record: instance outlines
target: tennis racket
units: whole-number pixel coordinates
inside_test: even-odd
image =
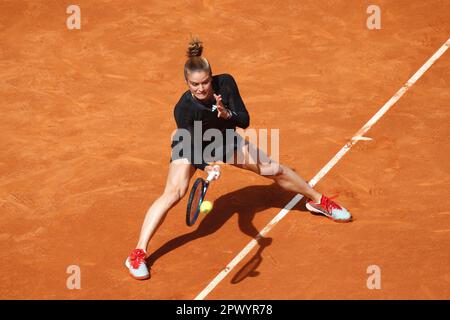
[[[204,199],[207,190],[211,182],[218,173],[218,171],[211,171],[206,179],[201,178],[197,178],[192,187],[189,197],[187,206],[186,217],[186,225],[190,226],[194,225],[198,218],[200,211],[200,207]]]

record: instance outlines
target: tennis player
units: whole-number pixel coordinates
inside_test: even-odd
[[[187,52],[188,58],[184,67],[184,77],[189,90],[183,93],[174,110],[174,115],[178,130],[184,129],[191,133],[194,129],[194,121],[201,121],[202,127],[202,132],[212,128],[217,129],[223,132],[227,129],[235,130],[237,126],[244,129],[249,126],[249,116],[234,79],[230,74],[212,75],[211,67],[207,59],[202,56],[203,46],[201,41],[197,38],[192,38],[189,44]],[[198,168],[208,173],[218,168],[202,159],[197,163],[191,159],[194,151],[193,147],[190,157],[184,156],[182,152],[175,155],[173,151],[183,139],[174,139],[172,143],[172,155],[165,188],[161,196],[154,201],[147,213],[143,223],[138,243],[136,247],[127,258],[125,264],[133,278],[140,280],[148,279],[150,275],[146,262],[148,243],[158,228],[162,223],[168,211],[179,202],[187,192],[190,179]],[[352,218],[347,210],[314,189],[291,169],[286,166],[271,160],[262,162],[260,158],[249,160],[252,155],[248,152],[253,148],[259,152],[256,146],[247,141],[243,144],[235,139],[231,142],[224,140],[224,146],[220,160],[229,163],[234,166],[272,179],[286,190],[301,194],[308,199],[306,206],[309,211],[320,213],[337,222],[350,222]],[[247,161],[236,161],[238,152]],[[231,149],[226,147],[229,143],[233,144]],[[202,142],[202,151],[207,143]],[[225,150],[232,150],[231,154]],[[218,171],[215,179],[219,177]],[[229,161],[231,156],[234,161]]]

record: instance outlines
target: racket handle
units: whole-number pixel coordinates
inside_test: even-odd
[[[217,172],[213,171],[209,171],[211,172],[209,173],[206,180],[210,182],[211,180],[212,182],[212,179],[216,176]]]
[[[208,175],[206,180],[209,182],[213,180],[214,178],[219,176],[220,172],[220,167],[218,165],[214,165],[214,170],[210,171]]]

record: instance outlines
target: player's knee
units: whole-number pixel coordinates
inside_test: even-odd
[[[170,205],[172,205],[176,203],[183,198],[183,197],[186,193],[187,188],[179,187],[170,187],[165,190],[164,195],[167,201]]]
[[[260,174],[263,176],[270,176],[274,177],[279,176],[283,174],[283,166],[276,162],[272,161],[270,163],[266,163],[260,164],[259,165]]]

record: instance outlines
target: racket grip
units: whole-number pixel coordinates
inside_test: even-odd
[[[206,180],[208,181],[212,181],[212,179],[216,176],[217,172],[213,171],[210,171],[208,175]]]
[[[219,176],[220,172],[220,167],[218,165],[214,165],[214,170],[210,171],[208,175],[206,180],[209,182],[213,180],[214,178]]]

